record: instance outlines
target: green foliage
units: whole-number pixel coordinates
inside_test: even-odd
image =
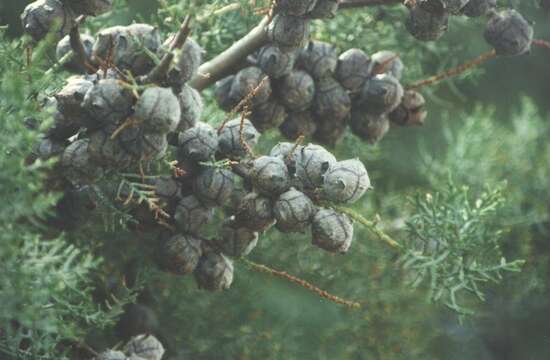
[[[502,231],[500,222],[494,221],[504,201],[502,192],[499,188],[481,193],[475,200],[471,199],[468,188],[458,188],[451,184],[447,190],[433,194],[418,195],[411,200],[415,213],[407,222],[408,240],[406,244],[406,253],[402,258],[403,268],[409,272],[407,282],[414,288],[426,283],[429,290],[429,301],[442,303],[461,314],[474,314],[472,310],[463,306],[461,299],[466,292],[475,295],[480,301],[486,301],[481,286],[487,282],[501,282],[503,272],[519,272],[524,261],[520,260],[509,262],[502,256],[499,246]]]
[[[421,148],[423,172],[431,184],[438,187],[450,172],[457,182],[467,184],[478,190],[483,188],[487,183],[505,183],[508,204],[505,214],[513,223],[527,225],[542,222],[550,216],[548,208],[542,200],[547,198],[546,180],[550,174],[547,166],[550,154],[550,149],[546,139],[550,131],[548,118],[540,115],[534,103],[527,98],[521,98],[521,110],[515,111],[509,124],[500,124],[492,119],[497,117],[495,109],[478,106],[471,115],[464,118],[460,125],[453,124],[450,114],[444,114],[442,136],[447,143],[447,151],[435,155],[425,144]]]
[[[111,299],[110,304],[93,301],[94,278],[102,263],[101,258],[91,252],[89,247],[71,244],[64,235],[46,228],[44,220],[50,217],[60,195],[47,189],[47,175],[54,165],[55,161],[42,162],[38,161],[29,166],[24,162],[38,138],[37,132],[29,129],[24,120],[32,114],[39,129],[51,122],[50,115],[40,110],[40,101],[36,99],[38,93],[48,93],[58,82],[50,75],[44,75],[44,62],[47,44],[35,50],[32,67],[28,67],[23,60],[25,51],[22,42],[9,42],[0,34],[0,96],[0,117],[2,124],[0,131],[0,161],[2,168],[0,175],[0,196],[3,200],[0,212],[0,304],[0,357],[8,356],[19,359],[65,359],[68,351],[74,344],[80,342],[91,329],[103,329],[114,324],[114,320],[121,314],[123,305],[135,299],[135,295],[130,291],[119,300]],[[68,347],[59,346],[63,342],[68,343]]]

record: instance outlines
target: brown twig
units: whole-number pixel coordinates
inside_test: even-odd
[[[287,156],[287,161],[290,161],[295,151],[303,142],[305,138],[305,136],[304,135],[300,135],[296,140],[293,147]]]
[[[358,302],[344,299],[319,288],[303,279],[298,278],[283,271],[276,270],[265,265],[256,263],[248,259],[242,258],[241,260],[252,269],[256,271],[266,273],[270,275],[284,279],[300,286],[314,293],[318,296],[326,299],[332,302],[351,308],[355,309],[359,309],[364,306]]]
[[[274,17],[276,9],[275,9],[277,4],[277,0],[270,0],[270,3],[267,15],[268,19],[267,21],[267,25],[269,25],[272,21]]]
[[[264,8],[259,8],[254,10],[254,14],[257,15],[269,15],[271,9],[269,8],[271,7],[262,7]]]
[[[254,154],[252,149],[246,141],[244,134],[244,130],[245,126],[244,126],[246,118],[250,113],[248,104],[245,104],[244,107],[243,111],[241,113],[239,131],[239,140],[241,145],[245,150],[247,154],[254,158]]]
[[[109,60],[110,59],[105,60],[98,56],[95,56],[94,61],[98,64],[99,68],[103,71],[103,79],[107,79],[108,73],[108,69],[112,69],[113,70],[119,75],[123,82],[128,82],[128,76],[117,67],[112,61],[113,55],[112,51],[113,47],[112,46],[110,52],[107,57],[111,59]],[[113,45],[114,47],[114,43],[110,43]]]
[[[130,127],[136,126],[139,122],[136,118],[130,117],[124,121],[113,133],[110,138],[111,140],[115,140],[120,133],[126,129]]]
[[[87,16],[81,15],[75,21],[74,25],[71,29],[69,36],[70,45],[75,57],[76,61],[90,74],[95,73],[98,69],[92,66],[88,57],[80,35],[79,27],[85,20]]]
[[[445,79],[459,75],[466,71],[481,65],[486,62],[498,56],[497,55],[495,50],[492,50],[482,54],[476,58],[465,63],[455,67],[447,70],[439,74],[430,77],[426,79],[421,80],[409,85],[406,88],[410,90],[413,90],[436,83]],[[548,49],[550,49],[550,41],[539,39],[534,39],[532,42],[533,45]]]
[[[119,69],[114,63],[114,57],[115,43],[114,39],[111,34],[109,37],[109,46],[108,50],[107,57],[104,59],[96,55],[91,58],[93,62],[92,66],[96,66],[103,71],[103,78],[106,79],[108,74],[108,70],[113,69],[120,77],[120,78],[126,82],[128,82],[128,78],[126,74]]]
[[[395,54],[386,60],[380,63],[375,66],[372,73],[375,75],[381,74],[386,72],[388,67],[392,62],[400,57],[400,55],[399,54]]]
[[[228,114],[218,129],[219,134],[223,129],[227,123],[229,121],[238,113],[242,111],[246,106],[250,107],[251,101],[257,94],[262,87],[269,81],[269,77],[265,76],[256,87],[249,92]]]
[[[173,160],[175,161],[168,162],[168,164],[173,173],[173,176],[176,178],[181,178],[187,175],[188,173],[183,169],[179,167],[178,166],[178,162],[177,160]]]
[[[550,42],[545,40],[539,39],[534,39],[532,42],[533,46],[534,45],[548,49],[550,49]]]
[[[144,84],[158,82],[165,78],[169,70],[175,55],[174,50],[179,49],[184,45],[191,31],[191,18],[188,14],[184,20],[177,34],[170,45],[168,51],[162,58],[158,65],[153,68],[150,73],[145,76],[139,81]]]
[[[445,71],[439,74],[430,77],[426,79],[420,80],[411,84],[405,87],[410,90],[416,90],[425,86],[431,85],[445,79],[459,75],[470,69],[477,67],[486,62],[496,57],[497,55],[495,50],[491,50],[483,54],[472,60]]]

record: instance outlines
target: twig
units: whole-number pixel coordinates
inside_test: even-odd
[[[360,214],[356,212],[351,209],[343,207],[330,204],[325,204],[328,206],[339,212],[347,215],[356,221],[365,226],[370,231],[376,235],[381,240],[391,247],[400,250],[404,247],[400,243],[395,240],[390,236],[383,231],[378,228],[377,222],[368,220]]]
[[[130,117],[120,125],[113,133],[110,138],[111,140],[115,140],[116,138],[121,132],[130,127],[136,126],[139,122],[136,118]]]
[[[167,162],[168,166],[169,166],[173,173],[173,177],[178,178],[186,177],[185,176],[189,174],[183,169],[179,167],[178,166],[178,161],[176,160],[172,161]]]
[[[60,67],[64,65],[72,59],[74,52],[71,50],[64,55],[53,64],[44,74],[49,75],[57,71]]]
[[[534,45],[548,49],[550,49],[550,42],[545,40],[539,39],[534,39],[532,42],[533,46]]]
[[[219,16],[232,11],[240,10],[241,8],[241,4],[239,3],[233,3],[222,7],[216,10],[212,11],[205,15],[199,17],[195,20],[199,23],[211,18],[214,16]]]
[[[244,134],[244,130],[245,126],[244,126],[246,118],[250,113],[248,104],[247,103],[244,107],[243,111],[241,113],[240,123],[239,130],[239,140],[241,145],[245,150],[251,157],[254,157],[253,151],[246,141]]]
[[[287,156],[287,161],[289,161],[291,160],[293,155],[296,150],[303,142],[305,138],[305,136],[304,135],[300,135],[296,140],[293,147]]]
[[[400,55],[398,54],[394,54],[394,55],[382,62],[376,65],[373,70],[373,74],[376,75],[384,73],[392,62],[400,57]]]
[[[270,4],[268,9],[267,18],[268,16],[267,25],[268,25],[271,23],[274,17],[276,9],[275,8],[277,4],[277,0],[270,0]]]
[[[84,46],[80,35],[79,26],[83,23],[86,18],[83,14],[76,19],[73,27],[71,29],[69,37],[70,45],[76,60],[87,72],[91,74],[96,72],[98,70],[93,66],[91,65],[89,60]]]
[[[220,133],[223,129],[229,120],[230,120],[238,113],[242,111],[245,107],[249,106],[253,97],[256,96],[260,89],[269,81],[269,77],[265,76],[256,87],[249,92],[234,108],[230,111],[225,119],[218,128],[218,133]]]
[[[98,56],[96,59],[99,63],[99,66],[103,73],[104,78],[108,77],[107,76],[107,72],[110,67],[112,64],[113,57],[114,53],[114,48],[115,44],[114,39],[112,35],[109,35],[109,42],[108,46],[107,55],[105,59],[103,59]]]
[[[147,204],[149,210],[153,213],[155,221],[157,221],[161,226],[160,222],[170,218],[170,216],[160,205],[160,199],[155,192],[156,186],[143,183],[137,183],[123,179],[119,185],[116,198],[120,201],[122,201],[125,206],[133,202],[139,205],[143,203]],[[121,198],[123,187],[128,185],[129,193],[126,199]],[[131,176],[135,178],[135,175]]]
[[[423,80],[418,81],[406,87],[408,89],[413,90],[418,89],[425,86],[431,85],[438,82],[451,77],[459,75],[464,72],[475,67],[479,66],[484,63],[498,56],[497,55],[495,50],[492,50],[482,54],[478,57],[472,60],[458,66],[447,70],[439,74],[435,75]],[[539,39],[534,39],[532,42],[533,45],[548,49],[550,49],[550,42],[545,40]]]
[[[312,284],[302,279],[298,278],[283,271],[276,270],[265,265],[256,263],[247,259],[243,258],[240,260],[242,261],[251,268],[256,271],[266,273],[271,275],[277,277],[284,279],[300,286],[316,294],[317,295],[330,301],[347,307],[355,309],[359,309],[364,306],[358,302],[344,299],[339,297],[319,288]]]
[[[151,83],[159,81],[166,77],[166,75],[168,72],[175,55],[174,50],[179,49],[184,45],[191,31],[191,18],[188,14],[184,20],[177,34],[170,45],[168,52],[164,55],[159,64],[152,69],[150,73],[144,76],[140,81],[142,83]]]
[[[486,62],[496,57],[497,55],[495,50],[492,50],[485,53],[474,59],[438,74],[411,84],[405,87],[409,90],[415,90],[438,82],[451,77],[459,75],[470,69],[477,67]]]

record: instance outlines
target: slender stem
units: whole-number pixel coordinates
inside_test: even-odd
[[[246,118],[250,113],[246,104],[245,107],[241,113],[239,131],[239,138],[240,144],[251,157],[254,158],[255,156],[252,149],[248,144],[246,141],[245,136],[244,130],[245,128],[245,122]]]
[[[139,121],[137,121],[137,118],[129,117],[114,131],[110,138],[111,140],[115,140],[120,133],[126,129],[130,127],[132,127],[138,125]]]
[[[196,19],[197,22],[202,22],[215,16],[223,15],[223,14],[241,9],[241,4],[239,3],[234,3],[227,5],[217,9]]]
[[[328,205],[335,210],[341,213],[345,214],[349,216],[354,220],[365,226],[368,230],[375,234],[381,240],[391,247],[398,250],[402,250],[403,246],[397,241],[377,227],[377,222],[368,220],[360,214],[356,212],[351,209],[339,206],[333,205]]]
[[[76,61],[81,65],[83,69],[89,73],[94,73],[98,70],[93,66],[91,65],[89,60],[83,43],[80,35],[79,26],[85,21],[86,17],[82,15],[77,18],[73,27],[72,27],[69,35],[70,45],[75,57]]]
[[[534,45],[548,49],[550,49],[550,42],[545,40],[539,39],[535,39],[532,41],[533,45]]]
[[[179,49],[184,45],[191,31],[191,18],[188,14],[184,20],[181,27],[176,36],[170,45],[169,50],[163,57],[158,65],[153,68],[150,73],[144,76],[140,81],[140,82],[145,84],[149,83],[153,83],[161,80],[165,78],[169,70],[175,55],[174,50]]]
[[[73,56],[74,52],[71,50],[64,55],[46,71],[45,74],[48,75],[58,71],[60,67],[67,63],[69,61],[70,61]]]
[[[446,79],[452,77],[459,75],[473,68],[477,67],[490,60],[497,56],[495,49],[482,54],[476,58],[467,62],[430,77],[413,83],[405,87],[409,90],[416,90],[421,88],[425,86],[431,85],[438,82]]]
[[[358,302],[344,299],[337,296],[329,293],[302,279],[298,278],[283,271],[276,270],[265,265],[253,262],[253,261],[243,258],[242,257],[241,261],[254,270],[260,272],[266,273],[270,275],[284,279],[300,286],[312,292],[321,297],[338,304],[343,305],[350,308],[358,309],[364,306]]]
[[[269,81],[269,77],[265,76],[255,88],[251,89],[247,95],[231,110],[223,121],[218,128],[218,133],[221,133],[225,126],[236,114],[240,112],[242,113],[246,113],[246,108],[251,106],[251,101],[258,93]]]
[[[496,50],[492,50],[482,54],[476,58],[455,67],[447,70],[439,74],[437,74],[426,79],[420,80],[414,83],[407,86],[407,89],[414,90],[433,84],[446,79],[452,77],[459,75],[471,69],[479,66],[488,61],[497,57]],[[545,40],[539,39],[534,39],[532,42],[533,45],[548,49],[550,49],[550,42]]]
[[[298,148],[303,142],[305,138],[305,136],[303,135],[299,135],[294,144],[291,150],[288,154],[286,159],[287,161],[291,161],[293,156],[295,152]]]

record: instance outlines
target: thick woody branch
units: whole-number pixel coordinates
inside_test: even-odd
[[[267,44],[269,40],[265,29],[270,20],[269,17],[264,17],[261,22],[244,37],[232,45],[226,50],[211,60],[203,64],[199,69],[199,73],[189,83],[190,86],[200,91],[206,88],[221,79],[233,73],[246,63],[247,56]],[[340,9],[346,9],[362,7],[385,5],[392,5],[402,2],[399,0],[344,0],[340,5]]]
[[[189,83],[190,86],[200,91],[224,77],[229,75],[245,60],[247,56],[268,43],[268,39],[265,27],[268,22],[268,18],[264,17],[260,23],[245,36],[216,57],[200,66],[198,73]]]

